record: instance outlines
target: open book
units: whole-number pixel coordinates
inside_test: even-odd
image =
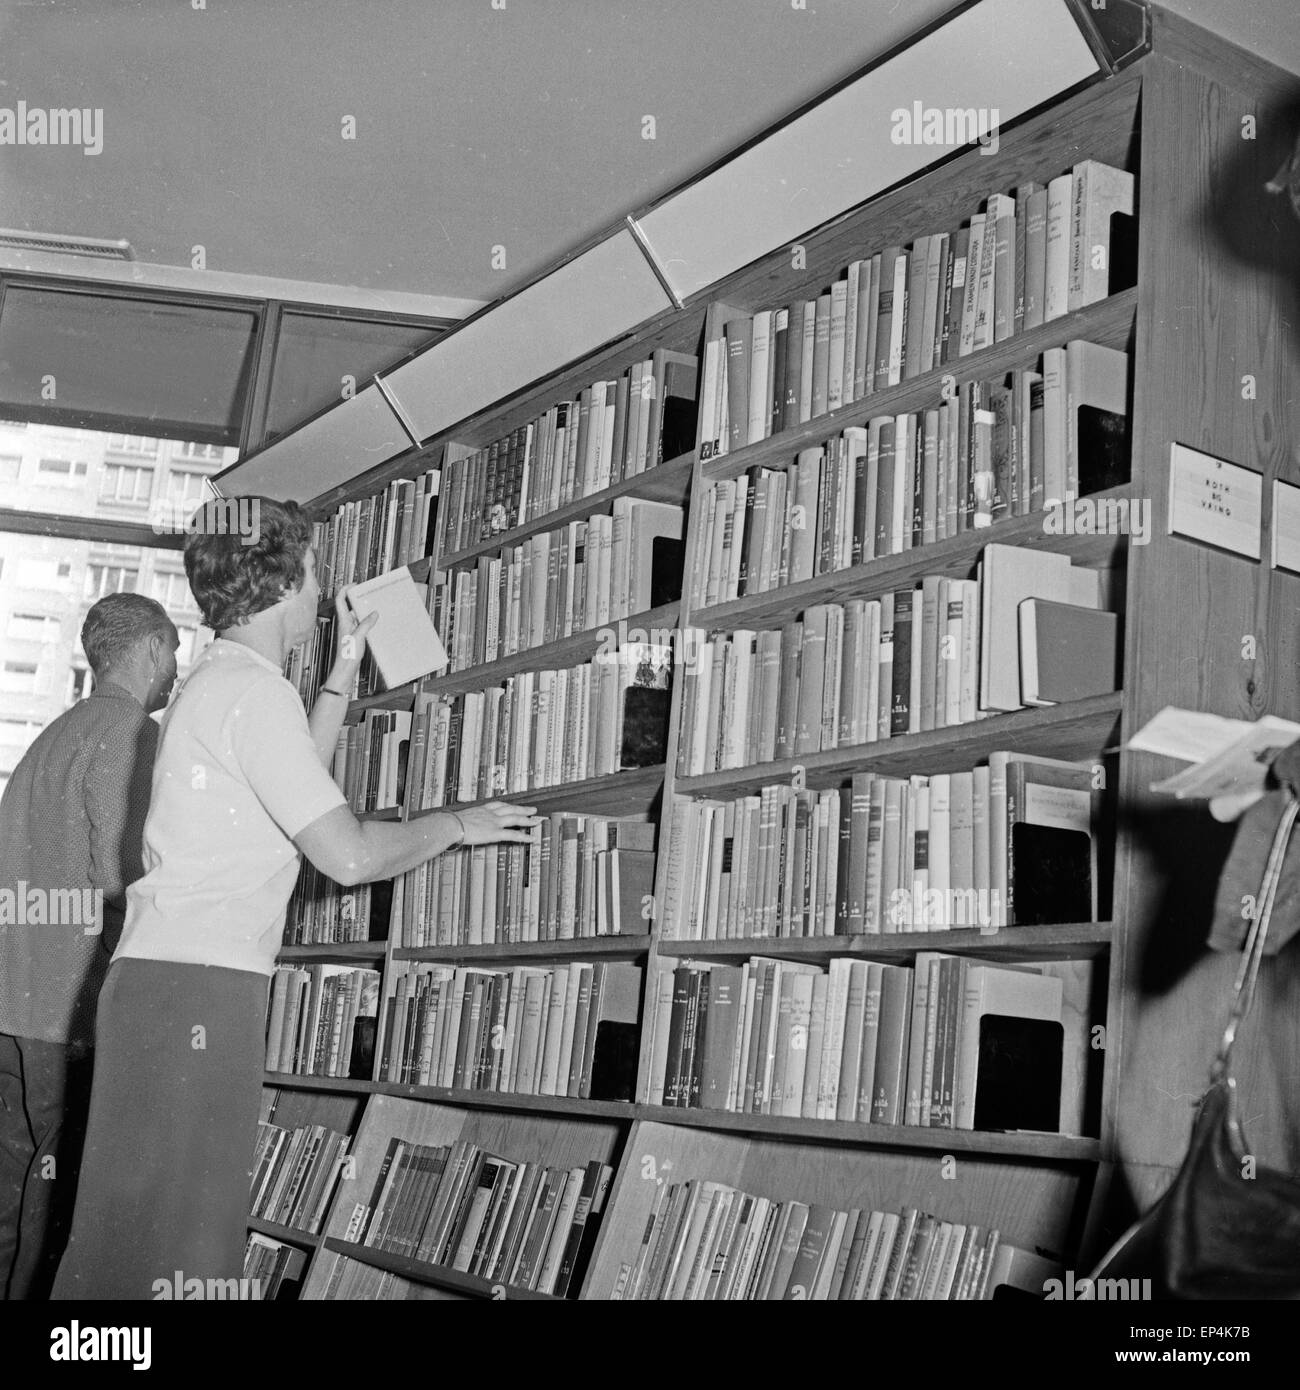
[[[1151,791],[1188,799],[1216,799],[1238,811],[1263,792],[1269,764],[1282,750],[1300,738],[1300,724],[1271,715],[1248,721],[1167,706],[1129,740],[1128,748],[1174,757],[1192,765],[1151,785]]]
[[[448,656],[421,597],[421,587],[416,585],[408,568],[400,567],[375,578],[350,586],[345,592],[346,601],[358,623],[373,612],[380,616],[367,637],[368,646],[388,690],[445,668]]]

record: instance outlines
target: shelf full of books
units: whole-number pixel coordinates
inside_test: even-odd
[[[421,816],[497,798],[536,803],[543,815],[526,844],[457,850],[393,883],[377,961],[288,960],[273,985],[267,1070],[366,1109],[303,1285],[306,1297],[462,1297],[982,1299],[1009,1285],[1040,1294],[1056,1268],[1076,1260],[1099,1162],[1113,1158],[1118,971],[1134,857],[1119,799],[1142,610],[1153,489],[1148,435],[1162,348],[1149,332],[1151,248],[1168,232],[1161,209],[1138,204],[1161,67],[1145,61],[1006,131],[994,159],[972,150],[731,277],[643,338],[612,345],[426,444],[407,464],[426,511],[427,603],[451,660],[401,711],[358,708],[335,767],[354,804]],[[418,528],[371,478],[321,525],[353,578],[360,553],[409,564]],[[351,943],[367,910],[303,881],[297,940]]]

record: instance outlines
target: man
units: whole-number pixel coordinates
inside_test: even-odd
[[[102,598],[87,614],[80,639],[96,681],[93,693],[50,724],[35,741],[11,776],[0,806],[0,1295],[9,1299],[47,1298],[70,1221],[86,1118],[97,995],[122,928],[126,886],[143,874],[141,840],[159,731],[148,714],[165,707],[176,677],[177,631],[160,604],[141,595],[123,592]]]

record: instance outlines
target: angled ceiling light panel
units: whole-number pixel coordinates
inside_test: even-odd
[[[891,138],[906,133],[893,113],[906,112],[910,123],[916,111],[973,112],[980,134],[1010,121],[1098,73],[1101,66],[1064,0],[981,0],[640,217],[639,226],[674,291],[682,300],[937,161],[956,147]]]
[[[384,378],[385,384],[424,440],[625,333],[673,305],[631,232],[623,228],[462,326]]]
[[[413,442],[378,387],[372,384],[354,396],[327,410],[263,450],[215,476],[223,496],[263,495],[279,500],[310,500],[411,448]]]

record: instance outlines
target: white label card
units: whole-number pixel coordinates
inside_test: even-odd
[[[1262,475],[1175,443],[1171,445],[1168,532],[1257,560],[1261,558]]]
[[[1271,538],[1271,563],[1274,568],[1279,568],[1300,574],[1300,488],[1275,479],[1273,486],[1273,504]]]

